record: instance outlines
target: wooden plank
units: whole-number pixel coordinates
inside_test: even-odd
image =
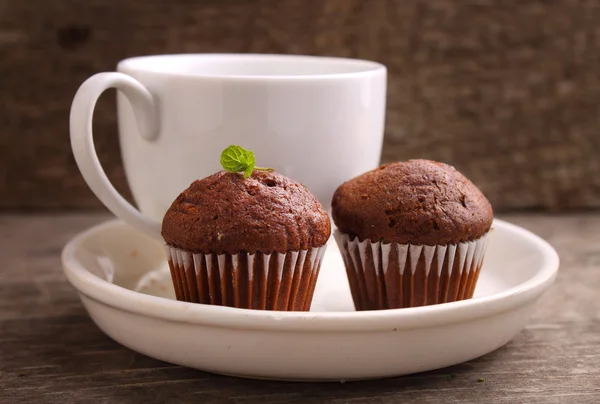
[[[600,176],[597,105],[600,101],[600,84],[596,68],[600,63],[600,36],[596,35],[600,11],[599,1],[569,0],[554,1],[354,0],[175,0],[171,1],[39,0],[0,0],[0,173],[11,172],[0,180],[0,208],[57,208],[101,206],[78,174],[69,146],[67,121],[72,98],[81,81],[95,73],[113,69],[120,58],[143,54],[190,52],[240,52],[313,54],[365,58],[381,61],[389,67],[389,89],[386,140],[383,155],[384,161],[425,157],[454,164],[483,189],[498,210],[541,208],[557,210],[600,206]],[[96,145],[108,175],[121,191],[128,192],[117,143],[113,93],[99,100],[94,128]]]
[[[0,403],[165,403],[286,403],[466,403],[479,402],[502,403],[597,403],[600,399],[600,258],[596,240],[600,222],[600,215],[547,216],[543,215],[512,215],[505,218],[541,234],[557,248],[563,261],[556,285],[542,299],[528,327],[506,346],[479,359],[445,369],[394,379],[340,384],[288,383],[246,380],[208,374],[157,361],[126,349],[105,336],[88,317],[77,296],[62,274],[59,258],[60,250],[66,241],[76,233],[109,217],[102,214],[67,214],[63,215],[0,215],[0,254],[3,264],[0,274]]]

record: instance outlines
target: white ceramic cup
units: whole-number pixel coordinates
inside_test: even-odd
[[[269,167],[307,186],[328,207],[333,193],[342,182],[377,166],[380,159],[384,125],[386,89],[386,68],[381,64],[369,61],[339,58],[283,55],[219,54],[185,54],[136,57],[120,61],[116,72],[99,73],[86,80],[77,91],[71,107],[70,128],[72,150],[81,173],[96,196],[117,216],[136,228],[156,238],[160,238],[160,221],[174,199],[195,180],[220,170],[219,158],[222,150],[233,143],[255,151],[257,165]],[[94,148],[92,130],[92,116],[97,99],[108,88],[118,89],[118,119],[121,150],[128,182],[139,210],[130,204],[115,190],[102,169]]]

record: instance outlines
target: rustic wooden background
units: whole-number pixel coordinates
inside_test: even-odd
[[[132,55],[185,52],[259,52],[331,55],[366,58],[382,62],[389,67],[389,90],[384,161],[422,156],[455,164],[485,191],[497,210],[562,210],[600,207],[600,24],[600,1],[560,0],[553,1],[531,0],[464,1],[447,0],[183,0],[165,1],[101,0],[0,0],[0,209],[96,208],[100,206],[77,172],[68,141],[68,110],[77,86],[92,73],[113,69],[118,60]],[[105,168],[120,190],[127,190],[118,150],[113,95],[100,101],[95,125],[96,141]]]

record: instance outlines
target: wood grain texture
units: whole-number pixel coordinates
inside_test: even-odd
[[[379,60],[389,66],[389,96],[384,161],[422,157],[453,163],[484,190],[498,210],[600,208],[600,138],[597,106],[600,102],[600,29],[600,2],[591,0],[463,0],[231,0],[117,1],[95,0],[0,0],[0,208],[59,208],[100,206],[77,172],[69,147],[67,122],[70,103],[79,83],[94,73],[113,69],[119,59],[140,54],[191,52],[257,52],[332,55]],[[96,146],[109,175],[126,194],[127,188],[119,155],[112,93],[99,102],[95,124]]]
[[[56,216],[0,216],[0,256],[3,262],[0,272],[0,403],[193,403],[213,404],[224,403],[247,404],[260,402],[265,404],[286,403],[486,403],[570,403],[594,404],[600,401],[600,254],[597,246],[597,234],[600,227],[600,215],[546,216],[516,215],[503,217],[532,230],[549,240],[558,250],[562,261],[557,283],[541,300],[528,327],[506,346],[481,358],[442,370],[393,379],[364,382],[319,384],[253,381],[213,375],[160,362],[132,352],[108,338],[89,319],[74,290],[67,282],[60,267],[59,254],[64,243],[76,233],[108,217],[96,214],[73,214]]]

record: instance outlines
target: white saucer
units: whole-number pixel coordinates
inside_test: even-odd
[[[553,248],[537,236],[512,224],[497,220],[474,298],[466,301],[416,308],[361,312],[354,312],[341,257],[332,238],[324,260],[310,313],[256,311],[187,303],[176,301],[162,246],[120,221],[110,221],[87,230],[70,241],[63,250],[62,261],[67,278],[79,292],[83,303],[93,320],[109,336],[131,349],[161,360],[206,371],[244,377],[289,380],[338,381],[389,377],[436,369],[470,360],[495,350],[508,342],[526,325],[537,300],[556,278],[559,260]]]

